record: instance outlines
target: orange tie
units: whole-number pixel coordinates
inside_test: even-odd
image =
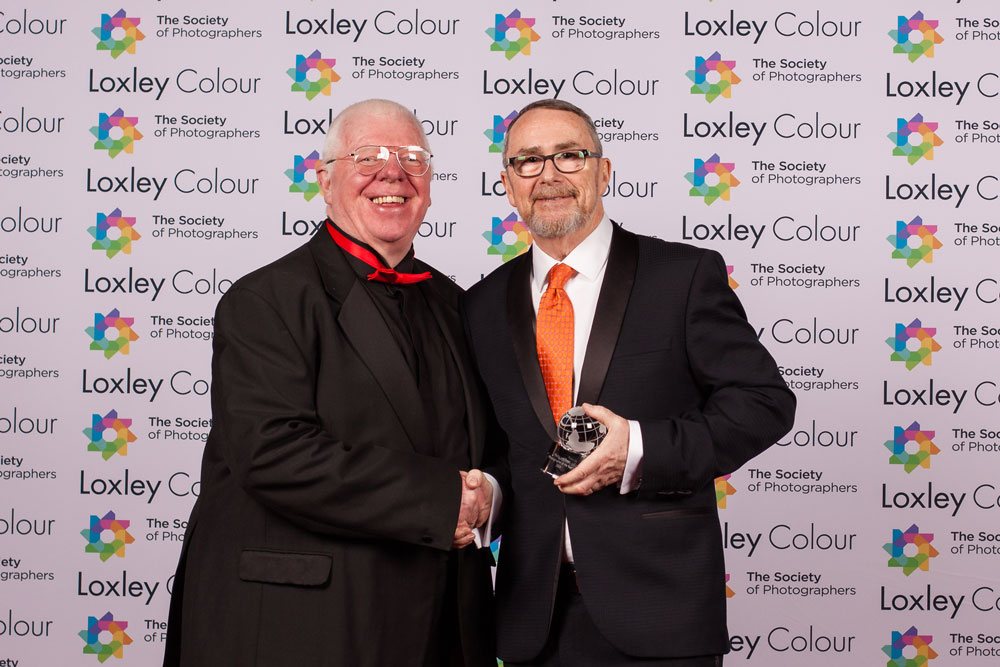
[[[536,340],[539,362],[551,410],[556,423],[572,404],[573,358],[574,354],[574,317],[572,304],[564,288],[565,283],[575,274],[575,270],[560,262],[551,268],[548,275],[548,286],[540,301],[536,321]]]

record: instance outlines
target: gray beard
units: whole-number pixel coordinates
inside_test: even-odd
[[[525,222],[533,236],[547,239],[563,237],[583,227],[587,218],[578,207],[569,215],[561,220],[551,221],[544,220],[536,214],[531,214]]]

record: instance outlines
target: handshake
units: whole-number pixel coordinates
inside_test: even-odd
[[[481,471],[476,468],[468,472],[461,471],[463,486],[459,516],[452,546],[454,548],[463,548],[473,543],[475,538],[474,530],[485,524],[490,515],[493,498],[493,487]]]

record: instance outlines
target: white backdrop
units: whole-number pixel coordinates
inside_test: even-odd
[[[400,100],[422,117],[435,157],[434,203],[415,243],[418,254],[467,287],[524,247],[525,235],[497,180],[504,119],[532,99],[557,95],[587,109],[599,124],[614,173],[604,202],[611,217],[633,231],[712,247],[725,254],[735,290],[800,400],[794,433],[718,486],[726,539],[732,664],[805,665],[996,665],[1000,636],[997,371],[1000,225],[995,214],[1000,188],[997,50],[1000,10],[991,3],[708,1],[663,4],[529,1],[514,5],[467,3],[328,3],[299,0],[270,6],[168,0],[120,4],[7,2],[0,9],[0,602],[0,665],[159,664],[172,576],[186,517],[198,492],[198,465],[211,417],[207,397],[213,310],[233,279],[299,245],[324,217],[311,166],[332,114],[351,102],[374,96]]]

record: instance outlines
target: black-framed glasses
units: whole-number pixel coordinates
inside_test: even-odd
[[[390,154],[394,154],[401,169],[408,174],[416,176],[423,176],[429,169],[433,155],[424,148],[417,146],[373,146],[360,146],[347,156],[327,160],[327,164],[339,160],[352,159],[356,172],[366,176],[376,174],[384,168],[390,158]]]
[[[580,171],[585,167],[587,158],[601,158],[602,154],[586,149],[576,149],[557,152],[550,155],[518,155],[507,158],[505,165],[511,167],[516,175],[523,177],[534,177],[540,175],[544,168],[545,161],[551,160],[556,169],[562,173],[572,173]]]

